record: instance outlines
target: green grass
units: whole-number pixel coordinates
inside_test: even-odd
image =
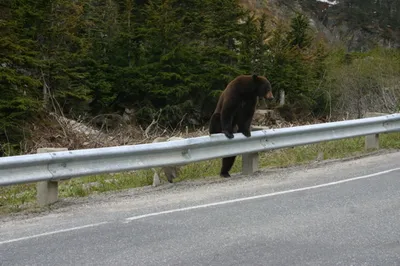
[[[308,163],[315,160],[320,152],[323,152],[323,159],[334,159],[347,157],[365,153],[364,148],[364,137],[353,138],[327,142],[316,144],[283,149],[268,152],[260,153],[260,168],[283,167]],[[68,180],[59,182],[59,198],[76,197],[84,197],[92,194],[151,185],[153,176],[152,170],[142,170],[135,172],[123,173],[99,175]],[[31,210],[37,208],[35,203],[36,199],[36,184],[23,184],[10,186],[0,187],[0,214],[11,213],[26,210]],[[181,167],[180,177],[173,181],[178,182],[186,180],[213,178],[218,178],[219,169],[221,162],[220,158],[212,160],[206,161],[191,164]],[[380,145],[381,149],[400,149],[400,133],[380,134]],[[241,171],[241,156],[238,156],[231,172],[232,173],[237,173]],[[162,180],[166,180],[165,176],[161,175]]]
[[[284,167],[302,164],[315,160],[320,152],[323,152],[323,160],[332,159],[338,159],[367,153],[364,148],[365,142],[365,137],[354,138],[331,141],[310,145],[296,147],[277,150],[272,152],[268,152],[260,154],[260,162],[259,164],[261,168],[272,167]],[[400,133],[391,133],[389,134],[384,134],[380,135],[380,149],[400,149]]]

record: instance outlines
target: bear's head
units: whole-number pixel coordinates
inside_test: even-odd
[[[251,76],[255,84],[256,93],[259,98],[263,97],[263,98],[271,100],[274,99],[272,92],[272,88],[270,82],[265,77],[256,75],[255,74]]]

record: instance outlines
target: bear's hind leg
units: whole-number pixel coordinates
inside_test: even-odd
[[[220,176],[226,178],[231,177],[229,173],[235,161],[236,156],[232,156],[228,157],[222,158],[222,164],[220,174]]]

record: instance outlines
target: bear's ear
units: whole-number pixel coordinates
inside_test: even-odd
[[[252,77],[254,81],[256,81],[258,77],[258,75],[257,74],[253,74]]]

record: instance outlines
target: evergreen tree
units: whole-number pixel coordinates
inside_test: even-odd
[[[0,14],[2,14],[0,21],[0,91],[2,96],[0,100],[0,140],[7,139],[12,142],[18,141],[21,136],[20,127],[26,119],[32,118],[41,107],[41,90],[42,85],[38,68],[42,65],[41,61],[37,59],[38,54],[34,40],[30,39],[29,32],[34,25],[37,18],[41,15],[34,7],[33,1],[11,1],[6,1],[0,5]]]

